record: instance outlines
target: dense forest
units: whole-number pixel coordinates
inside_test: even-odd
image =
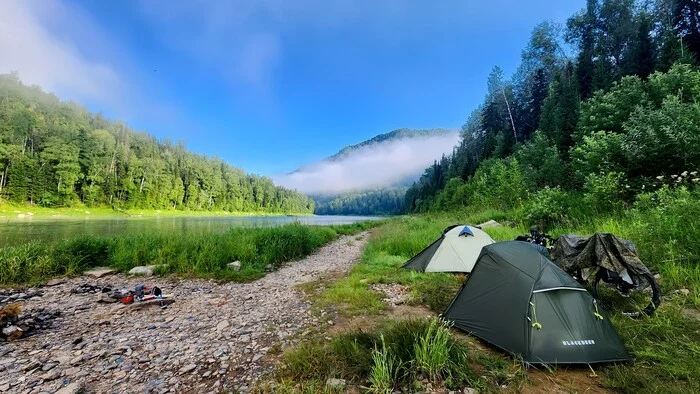
[[[71,102],[64,102],[34,86],[24,86],[15,74],[0,75],[0,198],[18,203],[36,204],[48,207],[84,205],[128,208],[284,212],[300,213],[313,211],[313,201],[300,193],[275,186],[270,179],[248,174],[217,159],[191,153],[181,144],[157,140],[148,134],[134,131],[119,121],[112,122]]]
[[[391,187],[383,189],[358,192],[351,192],[333,196],[312,196],[316,204],[315,213],[322,215],[392,215],[401,214],[404,210],[403,206],[406,187]]]
[[[573,209],[582,201],[600,213],[636,202],[641,194],[689,186],[699,182],[700,158],[700,71],[696,68],[700,57],[700,2],[691,0],[658,0],[647,2],[628,0],[588,0],[586,8],[569,18],[564,29],[550,22],[539,23],[534,29],[517,71],[508,81],[499,67],[494,67],[487,81],[488,92],[482,105],[473,111],[462,128],[461,141],[452,154],[434,163],[406,193],[407,211],[446,210],[477,203],[495,207],[516,208],[524,205],[530,220],[553,221],[567,201],[579,201],[567,205]]]

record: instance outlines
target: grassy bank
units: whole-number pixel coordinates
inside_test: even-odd
[[[115,209],[108,207],[73,207],[49,208],[24,204],[11,204],[0,200],[0,221],[21,221],[31,219],[61,219],[121,217],[224,217],[247,216],[308,216],[312,213],[279,213],[259,211],[239,212],[222,211],[165,209],[161,210],[149,209]]]
[[[554,235],[571,232],[584,235],[599,231],[608,231],[633,240],[646,264],[661,275],[660,281],[663,291],[667,296],[655,316],[636,320],[613,313],[614,325],[636,359],[634,364],[594,367],[604,386],[617,392],[636,393],[700,392],[700,312],[700,268],[695,262],[697,253],[693,248],[700,243],[700,211],[700,200],[680,195],[661,204],[639,205],[613,215],[584,217],[551,227],[547,230]],[[486,229],[495,240],[512,240],[516,235],[526,233],[529,224],[521,210],[504,211],[488,210],[476,214],[463,210],[458,212],[433,214],[392,219],[375,230],[360,262],[347,277],[317,286],[321,290],[314,293],[314,285],[308,288],[318,306],[335,310],[348,317],[359,315],[382,315],[387,306],[381,300],[384,296],[370,289],[374,283],[398,283],[410,287],[413,297],[412,303],[426,305],[437,314],[443,311],[462,283],[463,277],[446,274],[424,274],[398,269],[404,262],[434,240],[446,226],[456,223],[479,223],[491,218],[507,224],[503,227]],[[344,357],[345,348],[356,342],[357,332],[335,336],[330,344],[309,345],[316,353],[306,353],[298,349],[285,354],[286,369],[282,370],[278,381],[285,383],[291,379],[302,382],[295,391],[311,392],[328,377],[340,377],[358,385],[375,387],[379,393],[384,391],[374,383],[374,368],[382,363],[366,356],[356,358],[362,367],[347,365],[336,360]],[[453,387],[468,383],[484,390],[503,390],[517,392],[528,383],[526,374],[521,374],[522,367],[511,358],[491,351],[475,350],[473,339],[461,344],[467,348],[466,375],[472,378],[457,384],[442,377],[427,378],[433,385]],[[392,349],[401,343],[393,337],[385,335],[387,351],[402,362],[417,362],[416,356],[406,356]],[[362,349],[380,348],[375,338],[395,323],[384,323],[371,334],[375,340]],[[393,380],[394,388],[424,382],[426,377],[414,378],[412,383],[401,379]],[[315,361],[324,368],[314,369],[304,363],[312,357],[333,362]],[[689,289],[689,295],[667,295],[680,288]],[[553,376],[568,373],[565,369],[554,369],[549,372]],[[413,335],[415,342],[419,336]]]
[[[113,237],[85,236],[64,240],[52,245],[33,243],[0,249],[0,285],[11,285],[39,283],[56,276],[75,275],[96,266],[110,266],[122,272],[141,265],[161,265],[156,274],[175,274],[187,277],[201,277],[232,281],[249,281],[264,276],[267,270],[275,268],[284,262],[304,257],[323,245],[343,234],[351,234],[376,226],[376,221],[345,225],[325,226],[307,226],[296,224],[267,228],[233,228],[225,233],[151,234],[128,235]],[[226,265],[236,259],[242,262],[240,271],[229,270]]]

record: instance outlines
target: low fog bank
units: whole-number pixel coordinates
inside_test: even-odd
[[[326,195],[395,185],[412,178],[416,178],[435,160],[439,160],[443,154],[450,154],[459,139],[459,132],[443,135],[402,139],[380,143],[361,148],[336,161],[324,161],[306,166],[302,169],[293,173],[274,177],[274,183],[307,194]]]

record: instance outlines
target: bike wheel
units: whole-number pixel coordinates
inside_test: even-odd
[[[661,293],[659,284],[651,274],[646,274],[639,276],[635,276],[637,283],[633,286],[621,286],[619,281],[606,281],[608,274],[605,269],[599,269],[592,284],[592,292],[594,297],[599,300],[610,310],[620,311],[624,315],[636,318],[644,315],[651,316],[659,305],[661,301]]]

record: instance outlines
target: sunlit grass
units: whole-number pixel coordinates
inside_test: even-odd
[[[326,226],[308,226],[297,224],[265,228],[234,228],[224,233],[209,233],[143,234],[112,237],[83,236],[61,241],[55,244],[45,244],[33,243],[0,249],[0,284],[9,285],[28,283],[39,283],[55,276],[75,275],[95,266],[108,266],[124,272],[141,265],[160,265],[155,274],[175,274],[186,277],[200,277],[231,281],[249,281],[264,276],[270,266],[275,269],[285,262],[305,257],[321,246],[335,239],[341,234],[352,234],[372,227],[378,223],[368,222],[348,225]],[[241,270],[228,269],[227,264],[237,260],[241,262]]]

